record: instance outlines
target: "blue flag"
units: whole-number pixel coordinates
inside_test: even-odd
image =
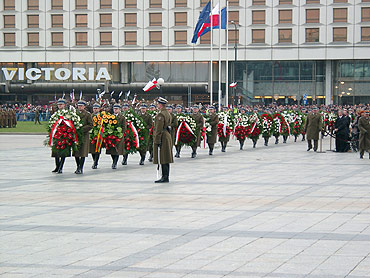
[[[211,3],[209,2],[208,2],[201,12],[197,23],[195,28],[194,33],[192,40],[192,43],[196,43],[198,39],[199,35],[198,35],[204,24],[209,18],[210,14],[210,7]]]

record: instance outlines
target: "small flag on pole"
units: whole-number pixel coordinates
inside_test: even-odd
[[[231,83],[230,83],[229,87],[232,88],[233,88],[237,86],[237,82],[233,82]]]
[[[120,99],[123,93],[123,92],[122,90],[119,94],[119,99]]]
[[[135,104],[137,99],[137,95],[135,93],[133,100],[132,101],[132,105],[134,105]]]
[[[157,81],[155,77],[154,79],[148,82],[143,89],[144,92],[146,92],[156,87],[157,85]]]
[[[112,98],[114,94],[114,91],[112,91],[110,95],[111,95]]]
[[[83,95],[82,91],[80,89],[80,93],[79,100],[83,99],[82,98],[82,94]]]

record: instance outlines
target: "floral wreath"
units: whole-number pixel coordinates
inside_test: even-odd
[[[197,139],[196,135],[194,135],[198,133],[198,128],[196,123],[194,119],[190,115],[182,113],[176,115],[178,123],[178,125],[175,136],[175,145],[186,145],[190,146],[194,145]]]
[[[124,146],[126,154],[131,154],[137,152],[137,150],[146,150],[148,146],[149,134],[144,121],[142,117],[135,113],[131,107],[129,110],[123,113],[126,119],[127,127],[125,137],[125,142],[124,140],[125,146]]]

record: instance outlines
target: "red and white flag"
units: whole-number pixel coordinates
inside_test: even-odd
[[[148,82],[143,89],[144,92],[146,92],[156,87],[157,85],[157,81],[155,77],[153,80]]]
[[[132,104],[133,106],[136,102],[137,100],[137,96],[135,93],[133,100],[132,99]]]
[[[236,87],[237,86],[237,82],[232,82],[234,83],[230,83],[229,87],[232,88]]]

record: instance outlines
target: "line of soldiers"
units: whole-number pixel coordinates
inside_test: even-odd
[[[2,108],[4,109],[0,109],[0,128],[15,128],[17,124],[17,117],[15,109],[8,108]]]

